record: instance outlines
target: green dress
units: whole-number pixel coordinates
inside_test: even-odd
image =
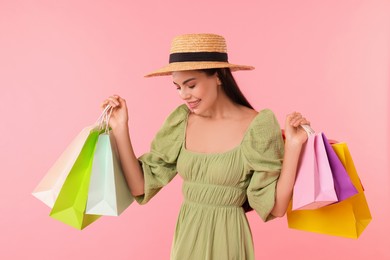
[[[188,116],[190,112],[186,105],[181,105],[173,111],[153,140],[150,151],[139,158],[143,168],[145,183],[145,194],[135,198],[141,204],[148,202],[160,189],[171,181],[178,172],[183,179],[182,191],[184,198],[178,218],[171,253],[171,259],[178,260],[212,260],[225,259],[248,260],[255,259],[251,232],[242,205],[248,199],[250,205],[265,222],[273,218],[270,212],[274,205],[276,184],[281,168],[284,148],[280,127],[272,111],[267,109],[260,111],[253,120],[247,130],[241,143],[236,147],[226,152],[208,154],[193,152],[186,149],[185,144],[185,136]]]

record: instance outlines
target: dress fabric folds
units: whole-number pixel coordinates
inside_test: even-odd
[[[274,205],[276,183],[281,170],[284,146],[280,127],[276,118],[271,110],[265,109],[259,112],[249,125],[240,144],[229,151],[218,153],[198,153],[186,149],[185,140],[187,121],[190,111],[185,105],[181,105],[172,112],[165,122],[153,141],[150,152],[142,155],[139,159],[144,172],[145,186],[145,195],[135,197],[138,203],[145,204],[178,174],[183,178],[182,192],[184,199],[177,221],[175,233],[172,244],[171,259],[175,260],[179,259],[198,260],[228,259],[247,260],[255,259],[251,231],[242,205],[248,199],[250,205],[264,221],[270,221],[273,217],[270,213]]]

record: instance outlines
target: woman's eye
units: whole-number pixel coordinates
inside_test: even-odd
[[[187,88],[192,89],[197,85],[190,85],[192,86],[187,86]],[[179,86],[175,86],[177,90],[181,90],[181,87]]]

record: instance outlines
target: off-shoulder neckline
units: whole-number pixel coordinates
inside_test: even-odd
[[[241,148],[249,133],[253,126],[264,110],[258,111],[256,111],[257,113],[251,121],[247,127],[241,140],[240,143],[232,148],[222,152],[217,152],[207,153],[192,151],[187,149],[186,146],[187,129],[188,123],[188,119],[191,112],[185,104],[184,104],[186,112],[183,123],[184,125],[184,134],[182,148],[184,151],[195,155],[208,156],[212,156],[228,154],[240,149]]]

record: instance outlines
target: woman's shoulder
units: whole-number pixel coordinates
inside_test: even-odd
[[[270,109],[268,108],[264,108],[260,110],[256,111],[257,110],[252,110],[255,111],[256,115],[254,118],[254,122],[258,125],[268,125],[276,123],[278,123],[277,119],[274,112]]]
[[[256,110],[251,108],[246,107],[242,107],[242,117],[245,119],[250,119],[252,122],[250,126],[252,127],[257,125],[267,125],[272,124],[276,122],[277,124],[277,120],[276,117],[274,113],[271,109],[267,108],[264,108],[260,110]]]
[[[165,121],[164,125],[175,125],[184,122],[188,116],[189,112],[189,111],[188,107],[184,104],[182,104],[175,108],[167,117]]]
[[[258,114],[259,112],[252,108],[247,107],[245,106],[241,106],[240,109],[242,117],[246,118],[250,118],[254,119]]]
[[[247,137],[246,135],[246,140],[249,140],[251,142],[256,140],[260,140],[270,135],[274,135],[276,131],[277,132],[281,132],[280,126],[278,121],[274,113],[271,109],[267,108],[264,108],[258,111],[253,112],[251,112],[256,114],[253,119],[248,130]]]
[[[171,141],[178,141],[182,142],[184,139],[184,132],[186,119],[188,115],[188,108],[184,105],[180,105],[173,110],[166,118],[163,124],[155,136],[154,143],[159,144],[161,143],[172,144]]]
[[[259,158],[259,154],[261,154],[267,151],[283,151],[283,145],[282,132],[278,121],[274,113],[271,109],[266,108],[259,110],[256,116],[252,122],[250,127],[247,132],[242,146],[243,151],[246,156],[247,160],[253,162],[258,162]]]

